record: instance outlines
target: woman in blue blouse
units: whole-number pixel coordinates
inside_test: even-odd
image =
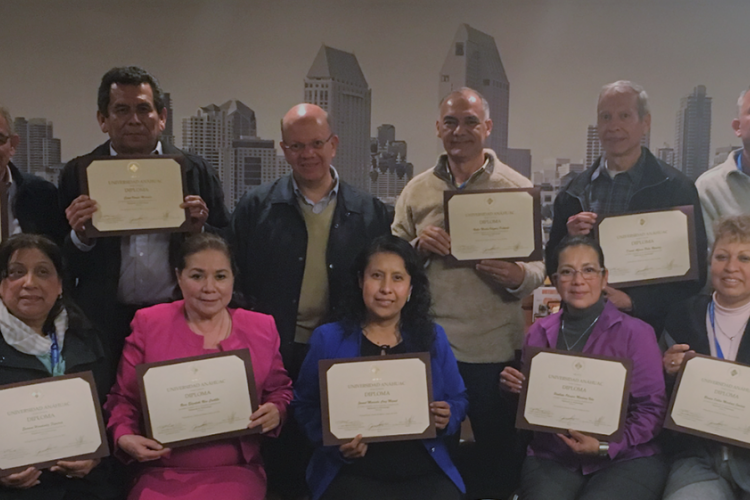
[[[345,317],[341,321],[324,325],[315,330],[310,341],[310,350],[303,364],[296,385],[294,407],[296,418],[316,448],[308,467],[307,476],[313,499],[335,500],[398,499],[452,500],[461,498],[465,489],[462,480],[447,451],[444,437],[458,432],[467,408],[465,388],[443,329],[431,321],[428,281],[418,255],[408,242],[387,234],[375,240],[359,257],[355,266],[356,278],[353,283],[357,288],[348,295],[351,302],[345,309]],[[430,352],[434,401],[431,406],[439,436],[432,439],[365,444],[359,436],[342,446],[322,446],[318,360],[416,352]]]

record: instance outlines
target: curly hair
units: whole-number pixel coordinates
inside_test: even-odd
[[[414,352],[425,351],[432,351],[435,337],[435,327],[431,310],[431,295],[429,289],[429,283],[422,260],[414,249],[408,242],[391,235],[384,235],[373,240],[369,246],[359,254],[354,264],[348,292],[345,296],[345,303],[339,320],[344,324],[347,335],[357,332],[366,323],[367,311],[363,298],[360,281],[373,256],[382,253],[389,253],[397,255],[402,258],[406,271],[410,277],[412,289],[410,298],[401,311],[399,327],[407,349]]]
[[[712,256],[719,241],[721,240],[729,242],[740,242],[745,243],[750,241],[750,215],[745,214],[733,216],[726,216],[719,219],[713,224],[714,236],[714,242],[711,251]]]

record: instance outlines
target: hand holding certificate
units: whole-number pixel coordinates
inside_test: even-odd
[[[696,435],[724,443],[750,448],[750,367],[742,364],[692,353],[686,354],[676,381],[664,426],[666,428],[689,434]]]
[[[185,195],[183,158],[178,156],[118,157],[95,159],[88,164],[81,167],[81,192],[97,202],[97,208],[90,223],[86,224],[86,236],[91,237],[170,231],[188,231],[187,212],[181,206]]]
[[[164,446],[175,447],[261,432],[261,426],[248,427],[251,416],[258,407],[257,398],[249,350],[239,350],[137,366],[147,436]]]
[[[430,405],[432,398],[431,367],[429,353],[381,356],[318,361],[321,392],[321,404],[323,419],[323,444],[328,445],[348,443],[360,434],[365,442],[390,441],[436,437],[435,424],[431,416]]]
[[[517,261],[528,261],[541,260],[542,256],[541,218],[539,192],[536,188],[522,189],[510,189],[463,191],[445,191],[444,196],[446,229],[450,234],[452,256],[459,261],[475,262],[487,259],[511,259]]]
[[[39,469],[57,465],[62,460],[72,461],[101,458],[107,456],[109,452],[92,372],[83,373],[7,385],[0,388],[0,473],[0,477],[23,471],[32,466]]]
[[[544,432],[566,432],[573,429],[604,440],[618,440],[623,430],[629,392],[629,384],[632,361],[537,348],[530,350],[525,363],[525,382],[523,386],[516,421],[516,427]]]

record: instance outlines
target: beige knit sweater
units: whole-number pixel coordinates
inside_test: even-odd
[[[518,289],[509,291],[470,267],[446,267],[444,257],[432,255],[427,268],[436,320],[445,330],[456,357],[460,362],[475,363],[497,363],[512,360],[516,349],[521,347],[524,330],[524,323],[520,299],[532,293],[544,281],[544,267],[542,262],[520,263],[525,269],[524,281]],[[451,183],[435,174],[436,170],[446,168],[447,156],[441,154],[436,167],[416,176],[407,184],[398,200],[392,230],[393,234],[412,242],[426,226],[433,225],[444,228],[443,191],[457,189]],[[489,162],[485,171],[469,180],[464,190],[522,187],[532,187],[531,181],[498,160],[493,150],[484,149]]]

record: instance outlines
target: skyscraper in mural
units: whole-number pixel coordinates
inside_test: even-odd
[[[19,145],[13,158],[13,162],[21,171],[46,177],[45,168],[61,164],[61,140],[53,137],[53,123],[43,118],[34,118],[27,120],[23,117],[16,117],[13,124],[16,133],[20,138]]]
[[[494,37],[461,23],[451,46],[439,75],[439,101],[452,91],[465,87],[471,88],[482,94],[490,105],[490,117],[494,124],[486,145],[496,152],[501,161],[507,162],[509,111],[509,83]]]
[[[694,180],[709,168],[710,150],[711,115],[711,98],[706,95],[706,86],[700,85],[695,87],[691,94],[681,99],[676,121],[675,160],[675,167],[680,170],[691,179]]]
[[[371,165],[368,175],[368,189],[371,194],[385,203],[394,204],[405,186],[413,177],[414,173],[413,165],[407,161],[407,141],[396,140],[395,126],[388,124],[383,124],[378,127],[377,137],[371,138]]]
[[[186,151],[202,156],[214,166],[222,182],[227,206],[231,210],[247,190],[264,182],[273,180],[275,174],[279,172],[279,163],[274,140],[264,140],[257,137],[257,128],[255,112],[239,100],[230,100],[218,106],[213,104],[199,108],[195,115],[183,120],[183,147]]]
[[[164,130],[162,132],[160,139],[163,143],[174,145],[175,139],[173,128],[173,113],[171,95],[170,93],[164,93],[164,104],[167,111],[167,117]]]
[[[362,189],[367,189],[367,177],[370,165],[371,91],[355,55],[323,45],[320,49],[304,81],[304,102],[316,104],[328,112],[332,121],[333,131],[339,138],[339,145],[333,163],[342,179],[351,184]]]

